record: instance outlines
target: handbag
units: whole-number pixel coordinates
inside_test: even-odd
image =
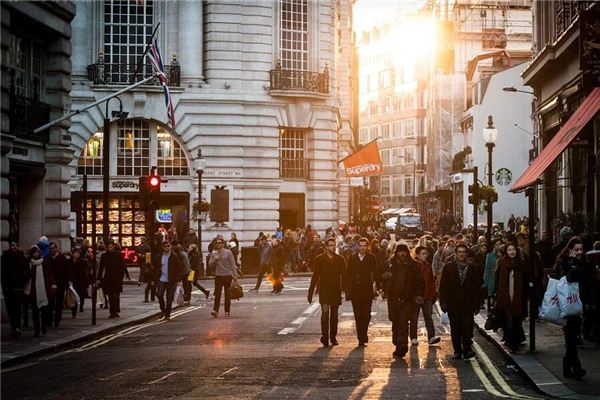
[[[100,286],[97,290],[96,295],[97,303],[101,308],[104,304],[104,293],[102,288]]]
[[[494,330],[494,332],[497,328],[497,324],[495,314],[492,309],[490,312],[488,313],[488,317],[485,323],[484,328],[486,330]]]
[[[232,282],[231,286],[229,288],[229,294],[231,299],[234,299],[238,300],[244,296],[242,287],[235,278]]]
[[[63,309],[70,309],[76,306],[74,299],[73,294],[71,291],[72,290],[67,289],[65,295],[63,303]]]
[[[579,316],[583,313],[583,308],[579,292],[579,285],[576,281],[571,283],[567,281],[566,277],[562,277],[556,287],[558,295],[558,304],[560,308],[560,317]]]
[[[549,277],[547,286],[542,302],[540,309],[539,315],[541,319],[563,326],[565,325],[566,321],[561,315],[558,298],[557,288],[558,280]]]
[[[184,294],[183,287],[181,284],[177,284],[177,285],[174,296],[174,301],[177,306],[179,306],[183,305],[184,301]]]
[[[195,275],[195,271],[193,269],[189,274],[187,278],[188,281],[193,282],[194,282]]]

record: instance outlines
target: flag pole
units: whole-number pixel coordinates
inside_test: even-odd
[[[35,129],[33,133],[37,134],[61,122],[62,121],[89,109],[110,99],[137,87],[143,85],[148,82],[156,78],[158,74],[153,74],[145,79],[127,87],[107,96],[88,105],[83,108],[75,110],[69,113]]]
[[[138,61],[136,68],[132,77],[130,81],[130,84],[132,84],[137,76],[139,72],[139,70],[145,58],[152,43],[153,39],[156,34],[159,27],[161,23],[159,22],[155,28],[154,29],[150,38],[149,39],[148,43],[146,45],[144,52]]]

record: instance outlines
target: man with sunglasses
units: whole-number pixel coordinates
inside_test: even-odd
[[[347,283],[346,264],[343,257],[335,253],[336,247],[336,243],[334,238],[330,238],[325,241],[326,253],[318,256],[315,260],[313,273],[307,297],[308,302],[312,304],[314,289],[319,283],[319,302],[321,306],[321,330],[322,334],[321,341],[322,345],[328,348],[330,340],[332,345],[339,345],[336,339],[338,324],[338,309],[342,302],[342,289],[346,291]]]
[[[158,289],[157,296],[159,300],[160,309],[163,314],[160,320],[170,320],[171,309],[177,283],[182,281],[184,270],[183,262],[180,256],[172,251],[172,244],[165,240],[162,244],[162,252],[159,256],[155,258],[155,282],[158,282]]]
[[[228,249],[224,247],[224,240],[221,235],[215,242],[215,248],[212,250],[208,264],[210,268],[214,269],[215,273],[214,307],[210,314],[217,319],[219,310],[222,290],[225,292],[225,315],[230,316],[230,310],[231,300],[229,290],[233,279],[237,279],[237,267],[232,252]]]

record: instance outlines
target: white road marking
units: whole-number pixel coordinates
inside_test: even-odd
[[[287,327],[278,332],[279,335],[286,335],[295,331],[297,329],[293,327]]]
[[[182,372],[176,371],[178,372],[170,372],[164,376],[158,379],[151,382],[147,383],[147,385],[154,384],[162,381],[175,374],[182,373],[184,372]]]
[[[320,308],[320,304],[318,303],[314,303],[308,307],[303,313],[304,314],[309,314],[309,315],[315,312],[316,311]]]
[[[345,317],[354,316],[354,313],[352,312],[344,312],[340,314],[340,316]],[[371,316],[374,316],[378,314],[375,312],[371,312]]]
[[[110,376],[102,378],[99,378],[96,380],[101,381],[105,381],[113,378],[119,376],[123,375],[130,371],[132,371],[135,369],[126,369],[126,370],[119,373],[114,374]]]
[[[305,322],[308,317],[298,317],[297,319],[291,322],[291,324],[303,324]]]
[[[222,380],[225,379],[225,375],[239,368],[237,367],[233,367],[219,375],[216,379]]]
[[[462,392],[467,393],[473,393],[482,392],[485,390],[481,389],[466,389],[462,390]]]
[[[29,363],[28,363],[17,366],[10,368],[2,369],[1,372],[2,373],[10,372],[13,371],[28,367],[34,365],[38,364],[38,362],[31,362]]]

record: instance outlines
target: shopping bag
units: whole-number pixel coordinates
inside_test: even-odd
[[[191,282],[194,282],[195,275],[195,271],[193,269],[189,274],[187,280]]]
[[[104,303],[104,293],[102,288],[100,287],[101,288],[97,288],[96,297],[98,306],[103,307]]]
[[[236,299],[238,300],[244,296],[243,293],[243,289],[241,285],[239,284],[237,280],[233,280],[229,289],[230,298],[232,299]]]
[[[449,325],[450,323],[449,319],[448,314],[447,312],[443,312],[441,316],[441,323],[445,325]]]
[[[567,281],[566,276],[560,279],[557,285],[558,299],[560,310],[560,316],[564,318],[570,316],[578,316],[583,313],[583,309],[579,293],[579,285],[576,281],[571,283]]]
[[[79,306],[81,304],[81,300],[79,296],[73,287],[74,286],[70,286],[68,290],[70,291],[73,297],[74,302],[76,306]]]
[[[177,284],[176,291],[175,289],[174,301],[177,306],[179,306],[183,305],[184,301],[184,294],[183,287],[181,284]]]
[[[564,326],[566,322],[564,318],[562,318],[560,310],[557,290],[558,280],[551,278],[549,278],[545,294],[544,295],[539,315],[541,319],[546,320],[553,323]]]
[[[63,309],[70,309],[74,307],[75,307],[75,303],[73,295],[71,291],[67,289],[67,290],[64,297],[63,304]]]

